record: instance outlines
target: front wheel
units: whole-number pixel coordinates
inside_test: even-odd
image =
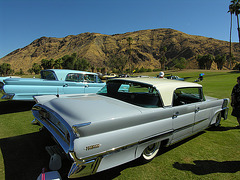
[[[162,143],[158,142],[153,144],[152,144],[145,148],[143,152],[141,157],[142,161],[147,162],[152,160],[157,154],[160,148],[160,144]]]

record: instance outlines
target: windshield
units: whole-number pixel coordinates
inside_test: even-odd
[[[123,81],[108,81],[106,85],[106,86],[97,93],[98,94],[114,98],[128,103],[143,107],[150,108],[162,107],[162,105],[160,97],[158,92],[155,88],[150,85],[135,82]]]

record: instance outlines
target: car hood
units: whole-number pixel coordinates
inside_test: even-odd
[[[55,98],[51,100],[44,103],[43,104],[57,113],[71,126],[78,124],[90,122],[93,123],[100,123],[106,121],[112,122],[117,119],[126,119],[126,117],[133,117],[137,115],[141,114],[141,107],[135,106],[125,102],[119,100],[104,96],[95,94],[85,94],[87,95],[82,95],[74,97],[60,98]]]

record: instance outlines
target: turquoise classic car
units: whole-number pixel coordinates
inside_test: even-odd
[[[34,101],[33,96],[40,95],[51,95],[70,94],[93,93],[95,93],[102,88],[105,84],[101,80],[96,73],[87,72],[83,71],[72,70],[54,69],[50,69],[46,70],[41,70],[41,78],[8,78],[3,80],[3,84],[1,88],[3,94],[2,99],[9,100],[13,100]]]

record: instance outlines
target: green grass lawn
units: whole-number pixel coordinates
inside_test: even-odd
[[[114,168],[83,179],[147,179],[180,179],[240,179],[240,130],[234,128],[237,124],[236,119],[231,116],[231,106],[228,119],[222,122],[222,126],[217,129],[208,129],[196,135],[162,150],[160,154],[153,160],[146,164],[139,164],[135,161]],[[0,101],[0,146],[1,150],[0,157],[0,179],[22,179],[37,179],[37,175],[41,172],[41,167],[47,166],[49,157],[44,151],[44,146],[49,142],[44,142],[41,137],[43,135],[38,132],[38,127],[31,125],[33,118],[31,111],[32,103],[25,103]],[[189,70],[185,71],[169,71],[165,74],[172,74],[185,78],[186,81],[192,82],[197,79],[199,73],[205,73],[204,80],[199,84],[202,84],[205,95],[220,98],[230,98],[232,88],[236,83],[236,79],[240,73],[232,71],[212,71]],[[143,75],[156,76],[157,72],[141,74]]]

